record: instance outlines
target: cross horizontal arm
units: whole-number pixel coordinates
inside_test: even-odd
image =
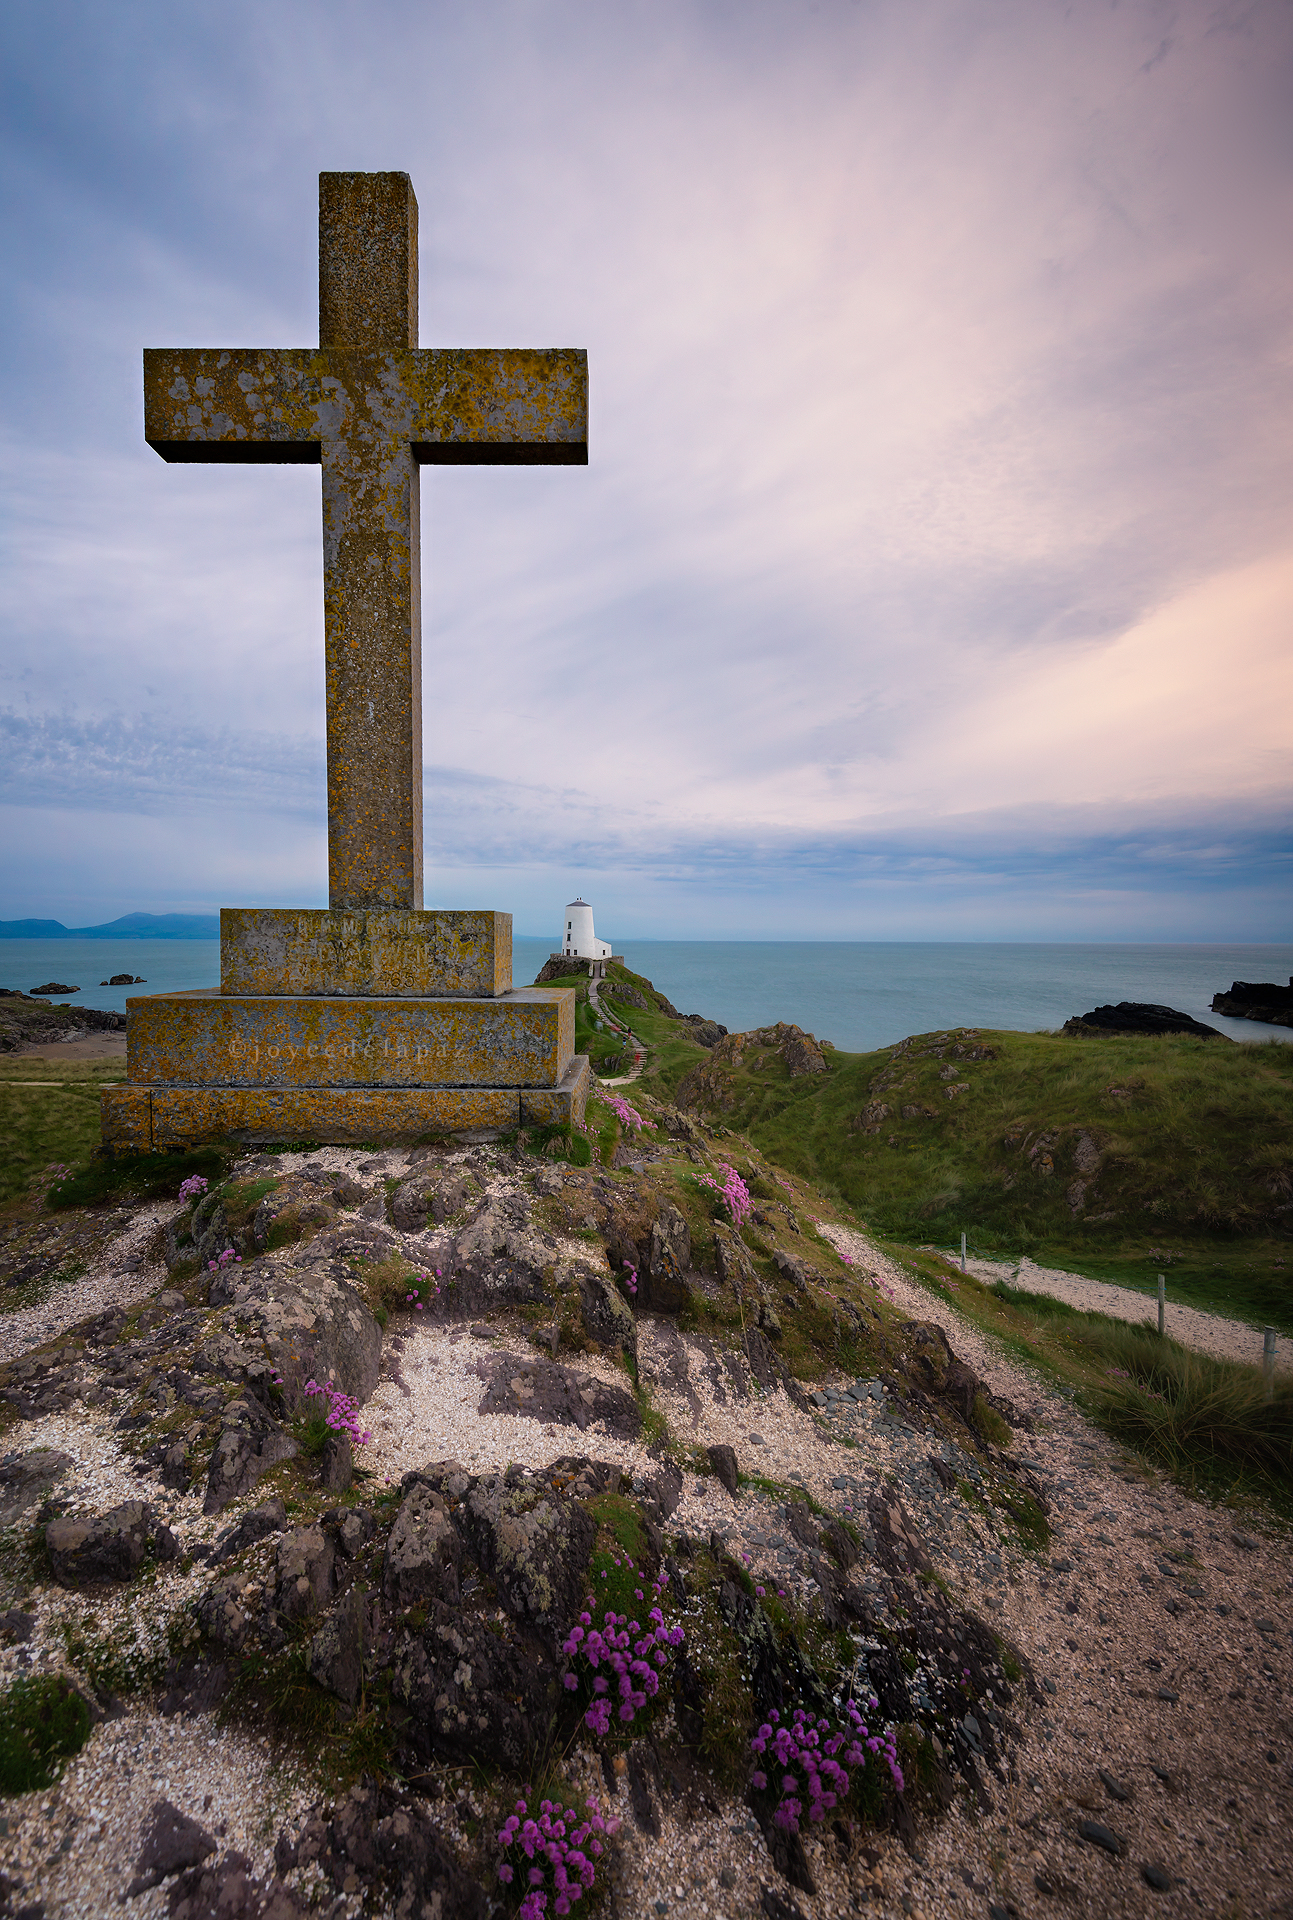
[[[144,351],[145,439],[166,461],[320,464],[323,443],[356,437],[387,445],[404,442],[420,464],[587,464],[587,355],[583,350],[410,348],[373,352],[308,349],[153,349]]]

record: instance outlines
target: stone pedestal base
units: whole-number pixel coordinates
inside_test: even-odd
[[[550,1088],[442,1088],[302,1087],[289,1090],[229,1087],[104,1087],[101,1095],[103,1144],[119,1152],[145,1152],[186,1147],[223,1139],[262,1144],[299,1140],[338,1145],[414,1144],[429,1136],[486,1130],[508,1131],[522,1125],[557,1125],[583,1118],[591,1079],[588,1056],[574,1056],[558,1086]]]
[[[221,990],[139,996],[127,1000],[127,1082],[102,1090],[102,1139],[108,1150],[137,1152],[189,1146],[224,1138],[265,1143],[302,1139],[339,1144],[413,1142],[428,1135],[582,1120],[591,1079],[588,1058],[574,1055],[574,992],[565,988],[511,989],[511,916],[492,913],[287,912],[230,910],[222,913]]]

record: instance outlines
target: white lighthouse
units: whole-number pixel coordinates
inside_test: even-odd
[[[613,957],[612,945],[595,937],[593,909],[579,897],[565,907],[561,952],[564,956],[602,962]]]

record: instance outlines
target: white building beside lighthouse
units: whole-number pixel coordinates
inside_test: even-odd
[[[579,897],[565,907],[561,952],[563,956],[603,962],[613,957],[612,945],[595,937],[593,909]]]

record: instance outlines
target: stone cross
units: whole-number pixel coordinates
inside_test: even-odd
[[[144,352],[145,438],[167,461],[321,464],[322,470],[330,907],[422,909],[422,802],[419,469],[420,464],[587,464],[587,356],[583,350],[419,349],[417,205],[408,174],[384,172],[320,174],[319,349],[153,349]]]

